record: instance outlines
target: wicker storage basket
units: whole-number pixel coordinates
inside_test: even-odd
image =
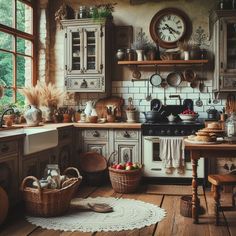
[[[129,171],[123,170],[119,170],[109,167],[109,174],[112,186],[115,191],[119,193],[130,193],[135,192],[137,188],[139,185],[142,175],[142,169],[128,170]]]
[[[184,196],[182,196],[180,202],[180,214],[185,217],[190,217],[191,219],[192,215],[192,196],[188,195]],[[198,214],[200,215],[205,213],[204,207],[200,206],[200,200],[198,200],[199,207],[198,210],[199,211]]]
[[[192,217],[192,197],[190,196],[182,196],[180,202],[180,214],[185,217]]]
[[[64,214],[69,208],[71,200],[80,183],[82,179],[77,168],[69,167],[64,171],[65,175],[69,170],[73,170],[77,173],[78,177],[74,178],[70,178],[64,182],[61,189],[42,189],[37,178],[33,176],[29,176],[25,178],[22,182],[21,186],[21,190],[23,193],[23,200],[24,198],[27,213],[34,216],[40,216],[45,217],[58,216]],[[38,187],[36,188],[27,187],[26,184],[29,180],[36,181]]]
[[[102,155],[96,152],[89,152],[83,153],[80,155],[79,166],[80,164],[80,169],[87,183],[92,186],[99,186],[103,184],[108,181],[108,164],[111,157],[117,153],[115,151],[110,154],[110,155],[108,159],[107,159]]]

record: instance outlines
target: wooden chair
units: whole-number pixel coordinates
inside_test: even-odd
[[[215,203],[215,211],[216,221],[216,225],[219,225],[219,211],[222,210],[228,210],[235,209],[235,201],[236,193],[233,193],[232,196],[232,207],[230,208],[221,206],[220,203],[220,192],[223,185],[225,185],[232,186],[232,187],[236,186],[236,175],[228,174],[223,175],[217,174],[219,175],[209,175],[208,177],[208,181],[212,184],[214,197]]]

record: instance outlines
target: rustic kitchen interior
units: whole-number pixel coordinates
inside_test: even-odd
[[[236,0],[119,0],[86,0],[1,0],[0,5],[0,154],[0,235],[177,235],[234,235],[236,218],[235,196],[236,170]]]

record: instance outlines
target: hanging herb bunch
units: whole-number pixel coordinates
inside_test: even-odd
[[[114,12],[114,6],[118,3],[106,3],[108,4],[103,4],[95,5],[93,9],[92,16],[93,19],[108,18],[112,18],[112,12]]]

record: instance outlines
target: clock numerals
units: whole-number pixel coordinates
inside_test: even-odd
[[[178,9],[172,8],[165,8],[167,9],[160,10],[153,18],[150,25],[150,31],[152,38],[156,41],[162,46],[168,48],[172,48],[176,47],[177,41],[183,39],[186,33],[186,23],[188,23],[188,18],[185,14],[185,13]]]

